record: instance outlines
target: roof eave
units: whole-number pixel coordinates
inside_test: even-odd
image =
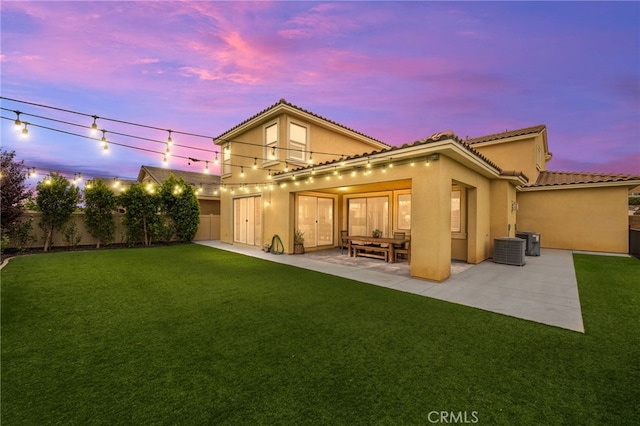
[[[519,187],[518,190],[522,192],[528,192],[552,190],[575,189],[597,188],[610,187],[626,187],[631,188],[640,185],[640,179],[636,180],[625,180],[617,181],[595,182],[568,183],[541,185],[537,185]]]
[[[304,117],[304,119],[330,129],[333,131],[344,134],[378,149],[385,149],[390,148],[390,145],[363,134],[356,131],[332,122],[309,112],[286,103],[281,102],[233,128],[214,139],[214,143],[219,146],[230,141],[239,135],[247,131],[264,122],[268,121],[278,115],[285,113]]]

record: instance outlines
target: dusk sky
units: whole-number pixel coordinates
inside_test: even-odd
[[[282,99],[391,145],[408,143],[450,128],[460,137],[474,137],[546,123],[553,170],[640,174],[640,2],[208,2],[1,1],[1,97],[166,129],[208,136],[204,138],[177,134],[171,135],[178,145],[215,151],[211,139]],[[166,141],[168,132],[100,120],[98,124],[114,142],[154,151],[150,152],[113,145],[106,156],[96,141],[43,128],[38,125],[89,136],[88,129],[45,119],[46,117],[90,127],[92,118],[2,99],[2,149],[17,151],[17,158],[42,173],[60,171],[70,176],[136,178],[141,165],[161,166],[163,146],[159,143],[109,134],[115,132]],[[189,148],[173,148],[174,154],[212,161],[213,153]],[[14,129],[15,109],[23,112],[21,120],[33,123],[26,140]],[[188,165],[186,160],[172,157],[168,167],[201,172],[203,163]]]

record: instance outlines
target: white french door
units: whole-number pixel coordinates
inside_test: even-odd
[[[260,246],[262,242],[261,221],[261,196],[247,197],[234,199],[234,242],[252,245],[256,245]]]
[[[334,218],[334,200],[331,198],[327,198],[311,196],[298,196],[298,206],[297,225],[299,230],[304,233],[305,247],[314,247],[333,244]]]

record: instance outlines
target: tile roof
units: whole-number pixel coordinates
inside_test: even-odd
[[[614,174],[589,173],[575,172],[566,172],[544,171],[540,173],[536,182],[527,186],[528,187],[560,186],[578,184],[607,183],[615,182],[636,181],[640,181],[640,175]]]
[[[288,102],[283,97],[279,101],[245,120],[216,137],[215,140],[221,139],[224,140],[222,136],[238,128],[260,116],[281,105],[285,105],[295,109],[306,114],[308,114],[324,121],[340,127],[344,129],[384,145],[389,146],[389,145],[379,140],[369,136],[363,133],[326,118]]]
[[[336,164],[346,160],[351,160],[365,158],[370,156],[397,152],[409,148],[435,143],[441,140],[450,139],[468,151],[496,170],[502,175],[507,176],[517,176],[521,175],[527,179],[521,172],[504,172],[501,168],[457,136],[450,130],[437,133],[430,136],[411,143],[404,144],[400,146],[390,146],[387,148],[341,158],[317,164],[313,166],[305,166],[294,169],[291,171],[299,171],[313,168],[314,167]],[[278,172],[273,175],[285,174],[285,172]]]
[[[539,125],[498,133],[482,136],[474,138],[466,139],[465,142],[471,145],[486,142],[503,139],[535,133],[539,133],[546,129],[546,125],[542,124]]]

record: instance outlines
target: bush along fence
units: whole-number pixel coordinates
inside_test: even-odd
[[[197,237],[203,239],[214,239],[220,235],[212,235],[215,225],[219,230],[219,221],[207,214],[205,223],[206,231],[200,228],[201,218],[199,204],[193,187],[181,178],[171,175],[162,185],[134,184],[118,196],[102,181],[87,182],[83,192],[64,177],[55,173],[37,184],[37,197],[29,204],[37,211],[26,211],[16,220],[2,229],[2,249],[13,248],[22,251],[42,246],[45,252],[51,247],[65,247],[72,249],[80,245],[94,245],[99,249],[101,245],[116,243],[130,245],[150,245],[157,242],[191,242]],[[84,196],[84,209],[77,208]]]
[[[20,224],[16,230],[6,243],[5,248],[15,251],[23,251],[33,249],[44,249],[44,235],[39,225],[42,216],[40,212],[27,211],[23,214]],[[98,246],[98,239],[90,234],[87,228],[85,212],[74,212],[62,232],[55,230],[52,236],[51,247],[73,249],[80,246]],[[193,241],[215,240],[219,239],[219,231],[220,215],[200,215],[198,230]],[[130,243],[127,238],[127,230],[123,222],[124,213],[112,213],[114,223],[113,238],[108,241],[101,241],[100,248],[113,244],[142,245],[142,241]],[[151,239],[151,243],[157,243],[178,241],[175,235],[168,239],[158,235]],[[161,217],[159,221],[167,221],[166,217]]]

